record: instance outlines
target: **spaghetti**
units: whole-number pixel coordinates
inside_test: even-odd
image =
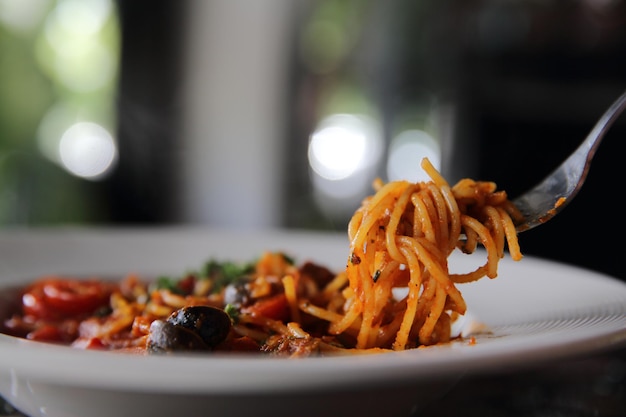
[[[424,159],[421,166],[431,178],[431,182],[413,183],[402,181],[376,184],[377,194],[366,199],[351,219],[348,230],[351,254],[347,267],[350,294],[348,307],[340,319],[331,323],[330,332],[337,334],[347,331],[350,326],[358,322],[357,349],[389,346],[397,350],[450,341],[450,323],[454,314],[465,314],[466,308],[465,301],[455,284],[474,281],[485,276],[496,278],[499,259],[503,257],[506,243],[514,261],[522,258],[515,230],[515,222],[522,217],[503,191],[497,191],[494,183],[464,179],[451,188],[428,160]],[[462,274],[449,274],[448,257],[456,247],[467,253],[474,252],[479,241],[487,251],[487,262],[475,270]],[[407,296],[398,302],[394,301],[393,288],[408,287]]]
[[[186,273],[182,277],[145,281],[140,276],[130,275],[119,282],[74,279],[69,277],[44,277],[23,290],[20,309],[4,321],[4,332],[34,340],[67,344],[80,348],[157,353],[182,351],[257,352],[281,356],[298,357],[323,354],[346,354],[408,349],[447,342],[453,339],[451,323],[466,312],[466,303],[456,285],[498,275],[498,263],[507,250],[514,261],[522,258],[514,226],[521,216],[504,191],[498,191],[494,183],[464,179],[451,187],[425,158],[421,165],[432,180],[415,183],[406,181],[374,182],[375,194],[366,198],[348,223],[350,253],[345,270],[335,273],[323,266],[309,262],[298,265],[282,252],[267,252],[253,262],[240,264],[210,260],[200,270]],[[480,244],[485,250],[486,262],[475,269],[462,273],[450,273],[448,265],[449,254],[458,249],[467,254],[475,252]]]

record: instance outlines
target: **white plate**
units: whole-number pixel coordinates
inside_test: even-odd
[[[523,367],[590,353],[626,344],[626,283],[586,270],[526,256],[521,262],[502,259],[498,278],[460,286],[472,316],[492,329],[492,335],[478,337],[474,345],[466,342],[390,354],[290,360],[261,357],[188,356],[180,357],[140,357],[41,344],[0,335],[0,394],[28,415],[45,417],[151,416],[317,416],[322,415],[407,416],[442,393],[454,381],[468,372],[486,372]],[[338,269],[345,265],[348,249],[345,235],[272,231],[241,233],[186,229],[86,230],[61,230],[4,232],[0,235],[0,286],[26,283],[41,274],[120,275],[135,271],[146,275],[177,274],[200,265],[210,258],[250,260],[265,250],[284,250],[300,261],[310,259]],[[460,269],[473,265],[481,255],[452,257],[451,264]]]

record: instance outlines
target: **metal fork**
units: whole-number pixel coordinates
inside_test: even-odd
[[[624,92],[604,113],[584,140],[574,152],[559,166],[536,186],[513,200],[514,205],[520,210],[525,219],[516,225],[517,232],[522,232],[543,224],[551,219],[570,203],[577,194],[585,181],[593,158],[598,147],[609,128],[626,107],[626,92]]]

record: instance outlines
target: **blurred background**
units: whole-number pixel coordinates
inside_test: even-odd
[[[224,228],[280,228],[346,231],[348,219],[371,189],[373,178],[421,180],[420,159],[426,155],[452,184],[463,177],[494,181],[513,198],[545,176],[580,143],[604,110],[626,89],[626,0],[391,0],[268,0],[264,1],[200,0],[0,0],[0,227],[202,225]],[[617,202],[624,177],[621,166],[626,140],[626,116],[617,121],[600,148],[585,187],[571,205],[547,225],[520,235],[523,252],[579,265],[626,279],[624,229]]]

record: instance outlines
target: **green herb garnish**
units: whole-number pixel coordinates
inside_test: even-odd
[[[221,262],[213,260],[209,260],[204,266],[200,274],[202,278],[211,280],[213,283],[213,291],[218,292],[224,287],[239,280],[242,277],[246,276],[254,271],[256,262],[238,263],[229,261]]]

